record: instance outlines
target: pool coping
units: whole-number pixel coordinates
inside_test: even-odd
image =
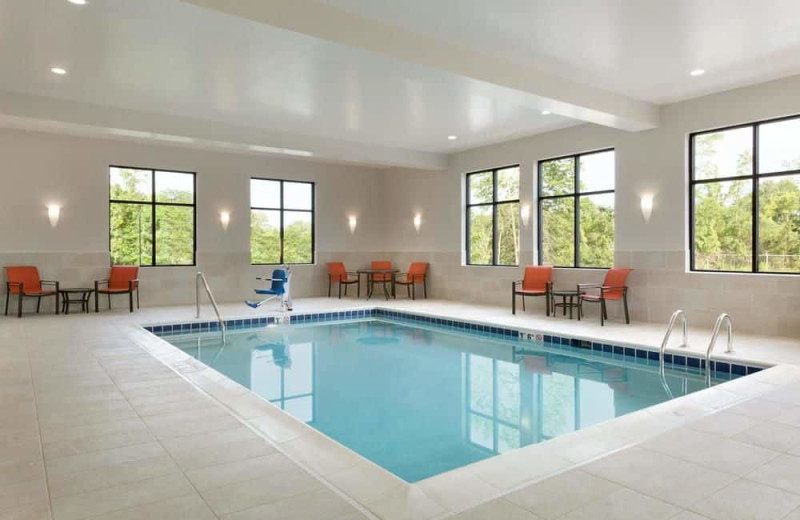
[[[409,483],[285,412],[223,374],[207,366],[151,332],[157,326],[163,334],[166,323],[137,324],[139,345],[200,390],[216,400],[280,451],[377,518],[393,518],[403,507],[415,518],[441,518],[455,514],[612,453],[641,443],[654,436],[687,424],[752,397],[771,385],[766,381],[776,369],[763,370],[767,365],[746,364],[744,371],[754,376],[733,380],[564,435],[551,440],[523,447],[413,483]],[[456,322],[469,332],[493,335],[499,338],[516,337],[522,343],[544,341],[546,336],[568,341],[556,344],[569,348],[589,348],[614,355],[614,346],[642,351],[645,355],[634,354],[635,358],[648,362],[653,349],[632,345],[591,342],[589,338],[554,336],[544,331],[502,327],[470,320],[453,320],[425,313],[413,313],[382,308],[378,305],[368,305],[334,312],[298,313],[290,321],[297,325],[372,317],[404,318],[423,323]],[[285,315],[277,313],[269,316],[228,320],[236,331],[238,321],[268,325]],[[197,321],[198,325],[207,323],[208,331],[219,330],[219,322]],[[611,353],[605,351],[606,344],[612,347]],[[202,325],[193,332],[202,332]]]

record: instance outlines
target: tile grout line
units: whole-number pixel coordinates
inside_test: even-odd
[[[41,464],[43,471],[44,484],[48,499],[48,513],[51,520],[53,520],[54,516],[52,502],[52,498],[50,490],[47,465],[45,459],[43,439],[41,425],[38,408],[38,395],[36,382],[34,376],[33,365],[31,362],[30,352],[27,344],[24,348],[27,362],[29,375],[33,392],[34,406],[41,459]]]

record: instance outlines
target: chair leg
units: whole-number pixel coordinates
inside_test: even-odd
[[[523,293],[522,298],[522,304],[523,312],[525,312],[526,311],[525,296]]]
[[[627,294],[623,295],[623,301],[625,317],[626,324],[630,324],[629,309],[628,310]]]
[[[606,315],[605,302],[604,298],[600,300],[601,304],[601,326],[604,326],[605,317]]]
[[[412,299],[412,285],[407,285],[407,295],[408,299]]]
[[[132,313],[134,312],[133,299],[133,293],[132,289],[129,293],[129,304],[130,312]]]
[[[426,279],[427,281],[427,276],[424,276],[423,279],[423,285],[424,299],[426,299],[428,298],[427,293],[427,284]]]
[[[8,315],[8,311],[10,294],[10,289],[8,289],[6,294],[5,309],[5,313],[6,317]]]
[[[36,313],[39,314],[40,312],[41,300],[41,296],[39,297],[37,297],[37,304]]]
[[[108,307],[110,311],[112,307],[111,302],[110,293],[107,294],[108,300]]]
[[[360,281],[361,277],[359,274],[357,284],[357,299],[360,299]]]
[[[345,284],[344,289],[344,295],[346,298],[348,289],[349,284]]]
[[[415,296],[416,291],[415,286],[416,288],[416,284],[412,283],[411,286],[411,292],[412,300],[415,300],[416,298],[416,294]]]
[[[338,299],[341,299],[342,293],[342,285],[341,281],[339,281],[338,286]]]
[[[136,291],[137,305],[137,309],[140,309],[140,303],[139,290],[137,286]]]
[[[512,283],[512,315],[516,315],[516,301],[515,286],[513,282]]]
[[[328,294],[329,299],[331,296],[332,283],[329,276]]]
[[[20,290],[18,297],[18,318],[22,317],[23,297],[22,290]]]
[[[99,295],[97,291],[97,283],[95,286],[94,301],[95,305],[95,309],[96,313],[99,313]]]

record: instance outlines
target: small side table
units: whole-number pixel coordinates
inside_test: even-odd
[[[62,312],[65,314],[69,314],[70,306],[73,305],[80,304],[82,312],[87,313],[89,312],[89,306],[90,298],[94,291],[92,288],[62,288],[59,292],[61,297],[62,305]]]
[[[551,291],[552,307],[554,317],[556,314],[556,307],[562,307],[562,315],[566,316],[567,312],[569,308],[569,318],[573,320],[573,309],[576,309],[578,314],[577,319],[581,318],[579,309],[580,305],[579,296],[584,293],[576,289],[557,289]],[[560,296],[561,298],[561,303],[556,303],[556,298]]]

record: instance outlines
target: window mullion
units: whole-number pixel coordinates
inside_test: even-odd
[[[751,167],[752,171],[752,194],[751,198],[752,218],[752,226],[751,247],[752,255],[751,266],[752,272],[756,273],[759,271],[758,252],[759,254],[758,242],[759,224],[758,226],[759,206],[759,197],[758,162],[758,156],[759,134],[760,125],[757,124],[753,126],[753,137],[752,146],[753,146]]]
[[[574,236],[574,254],[573,267],[580,267],[580,240],[579,236],[580,230],[579,226],[580,218],[580,198],[579,194],[580,188],[580,156],[578,155],[573,158],[574,172],[574,224],[573,228]]]
[[[152,240],[151,263],[152,266],[156,266],[156,206],[156,175],[155,170],[151,170],[151,187],[152,191],[151,208],[151,222]]]

